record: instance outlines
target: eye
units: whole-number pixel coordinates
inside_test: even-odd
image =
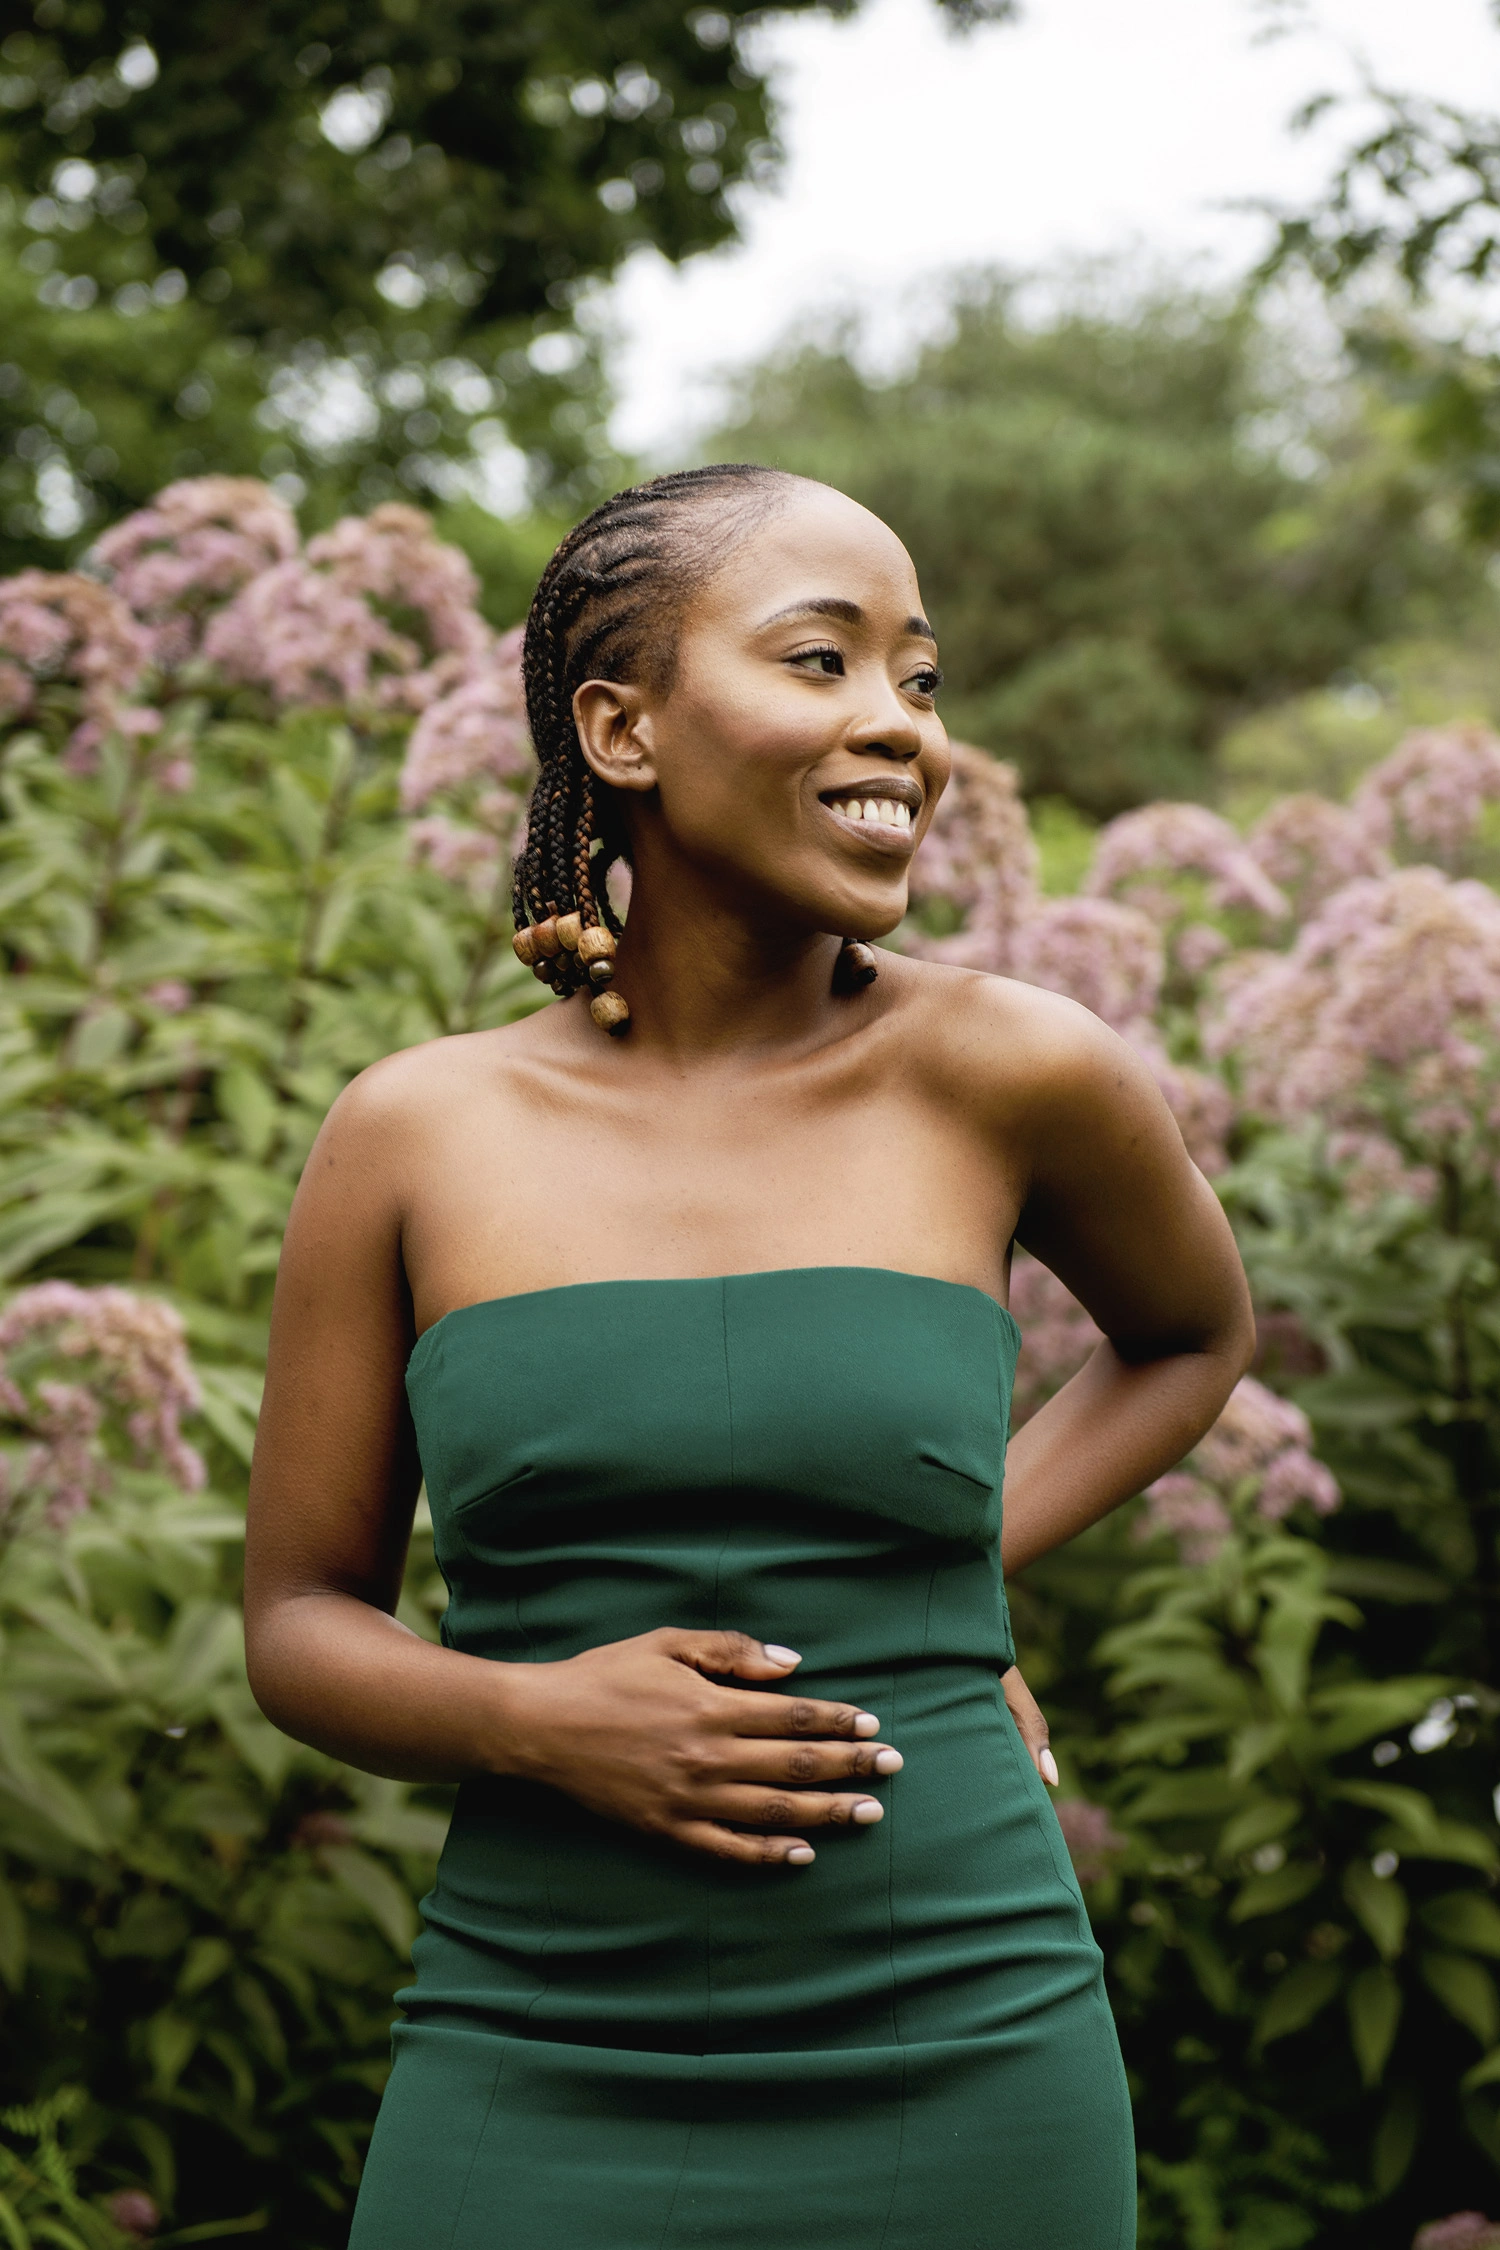
[[[934,698],[943,684],[944,675],[938,666],[929,664],[922,667],[903,684],[916,693],[928,699]]]
[[[834,645],[824,645],[800,651],[788,658],[786,662],[795,667],[815,667],[824,677],[843,677],[845,673],[844,659],[841,651]]]

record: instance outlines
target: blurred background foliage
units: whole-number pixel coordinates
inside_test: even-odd
[[[339,2250],[384,2070],[391,2003],[445,1819],[442,1793],[373,1782],[276,1736],[247,1697],[237,1618],[243,1495],[281,1226],[311,1135],[347,1077],[395,1046],[504,1021],[543,998],[509,956],[504,857],[527,777],[509,640],[556,536],[630,467],[609,443],[607,358],[587,292],[638,241],[680,258],[733,232],[732,188],[775,171],[776,119],[733,8],[268,3],[233,16],[139,0],[38,0],[0,39],[0,573],[83,563],[86,573],[0,592],[0,2025],[0,2236],[92,2250],[262,2234],[291,2250]],[[1402,2250],[1422,2223],[1500,2205],[1500,1965],[1496,1808],[1500,1330],[1496,1323],[1500,812],[1496,357],[1432,309],[1488,275],[1500,127],[1384,94],[1319,206],[1281,216],[1270,290],[1214,295],[1168,276],[964,277],[906,365],[877,372],[856,329],[797,337],[751,372],[703,455],[776,460],[854,491],[907,538],[944,643],[949,724],[983,750],[965,756],[901,943],[1072,991],[1140,1045],[1237,1225],[1263,1322],[1257,1381],[1180,1476],[1028,1575],[1015,1618],[1064,1768],[1063,1820],[1107,1960],[1137,2106],[1146,2250]],[[1022,1265],[1023,1405],[1034,1406],[1090,1345],[1082,1314]],[[430,1634],[445,1597],[419,1522],[402,1615]],[[229,472],[274,488],[196,484],[99,557],[99,535],[172,482]],[[470,558],[474,580],[391,501],[417,497]],[[1455,2216],[1423,2250],[1477,2250],[1494,2238]],[[196,1454],[142,1429],[171,1393]],[[1011,10],[949,0],[956,26]],[[302,543],[352,508],[355,532]]]

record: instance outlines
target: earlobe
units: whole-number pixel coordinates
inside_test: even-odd
[[[574,720],[584,758],[598,779],[613,787],[642,792],[655,787],[657,779],[652,752],[650,718],[643,708],[640,690],[626,683],[587,681],[576,690],[573,699]]]

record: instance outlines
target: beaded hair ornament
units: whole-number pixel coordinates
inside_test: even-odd
[[[629,1029],[629,1004],[612,988],[617,942],[624,931],[607,894],[608,869],[628,854],[627,837],[610,789],[599,787],[582,753],[571,708],[574,691],[588,678],[639,679],[646,672],[670,680],[676,618],[693,588],[737,531],[774,507],[792,481],[784,472],[734,463],[675,473],[620,492],[593,512],[559,545],[542,577],[526,624],[523,677],[530,728],[539,766],[528,809],[525,842],[515,860],[513,886],[514,949],[520,961],[562,998],[588,988],[593,1021],[615,1037]],[[878,964],[870,946],[845,940],[835,972],[835,989],[853,990],[875,979]]]

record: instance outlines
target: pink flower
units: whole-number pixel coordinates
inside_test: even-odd
[[[1287,901],[1224,819],[1200,805],[1163,801],[1119,816],[1101,831],[1085,889],[1091,896],[1120,898],[1164,924],[1183,911],[1185,900],[1165,877],[1192,875],[1205,881],[1209,903],[1218,909],[1245,908],[1274,922],[1287,914]]]
[[[1212,1429],[1199,1443],[1194,1457],[1200,1469],[1215,1482],[1231,1485],[1264,1471],[1286,1447],[1306,1447],[1311,1441],[1311,1427],[1305,1414],[1290,1402],[1281,1398],[1250,1376],[1241,1379]]]
[[[908,951],[926,958],[999,973],[1008,971],[1015,932],[1035,896],[1036,852],[1013,768],[968,745],[952,743],[953,774],[913,863],[911,883],[912,904],[941,901],[965,918],[958,934],[935,939],[919,931],[908,939]]]
[[[1023,1338],[1012,1403],[1011,1425],[1018,1428],[1084,1364],[1102,1339],[1101,1331],[1061,1281],[1045,1266],[1018,1249],[1013,1262],[1009,1305]]]
[[[265,687],[279,704],[350,704],[416,712],[467,680],[489,655],[493,637],[473,606],[478,587],[466,558],[434,537],[430,520],[421,510],[388,502],[366,518],[348,517],[309,543],[305,555],[281,561],[250,580],[208,626],[203,651],[231,678]]]
[[[1068,995],[1118,1030],[1155,1014],[1165,969],[1162,941],[1155,923],[1141,912],[1106,899],[1069,897],[1039,901],[1015,928],[1009,972],[1023,982]]]
[[[1304,918],[1336,890],[1359,878],[1389,871],[1389,854],[1371,832],[1370,823],[1347,808],[1309,791],[1282,798],[1270,807],[1250,833],[1246,848],[1270,880],[1290,899],[1299,918]]]
[[[1479,725],[1417,730],[1364,779],[1353,800],[1353,813],[1373,843],[1383,848],[1405,846],[1409,855],[1434,860],[1456,871],[1461,867],[1488,804],[1500,798],[1500,738]]]
[[[129,2236],[140,2241],[146,2240],[160,2228],[161,2213],[150,2195],[139,2189],[122,2189],[108,2199],[107,2210],[114,2224]]]
[[[1111,1860],[1128,1847],[1128,1839],[1115,1829],[1106,1809],[1085,1799],[1054,1798],[1053,1805],[1076,1874],[1081,1883],[1096,1882],[1109,1873]]]
[[[295,555],[299,539],[295,519],[283,501],[266,485],[253,478],[216,475],[178,481],[164,488],[151,503],[107,531],[95,545],[95,556],[111,573],[113,587],[137,618],[151,629],[154,659],[166,669],[180,664],[197,650],[205,618],[259,573]]]
[[[90,1289],[54,1280],[21,1290],[0,1315],[0,1411],[34,1440],[26,1464],[26,1484],[46,1497],[50,1519],[60,1523],[83,1510],[108,1481],[108,1462],[98,1443],[107,1410],[119,1415],[138,1461],[163,1471],[184,1490],[200,1490],[205,1474],[201,1458],[181,1436],[181,1416],[198,1410],[201,1394],[187,1354],[182,1320],[170,1306],[115,1286]],[[80,1382],[64,1383],[43,1376],[29,1397],[16,1358],[29,1362],[40,1353],[85,1364]]]
[[[1412,2250],[1500,2250],[1500,2226],[1476,2210],[1455,2214],[1422,2227],[1414,2239]]]
[[[437,815],[413,823],[409,836],[413,863],[429,865],[441,879],[469,889],[476,898],[490,894],[498,871],[502,849],[501,837],[483,829],[459,824]]]
[[[182,1012],[192,1004],[194,996],[192,988],[178,979],[164,979],[147,988],[144,997],[152,1005],[168,1015],[174,1015]]]
[[[56,682],[76,689],[87,726],[76,729],[72,746],[78,758],[88,758],[101,735],[112,727],[139,725],[139,717],[124,707],[150,656],[150,639],[115,592],[79,574],[29,570],[0,581],[0,698],[5,718],[27,717],[34,708],[37,686]]]
[[[1214,1560],[1232,1529],[1232,1518],[1223,1500],[1196,1476],[1174,1471],[1156,1480],[1144,1493],[1145,1506],[1133,1528],[1133,1535],[1143,1541],[1166,1535],[1177,1539],[1182,1560],[1191,1566],[1202,1566]]]
[[[421,810],[438,792],[451,791],[482,777],[508,784],[528,782],[534,771],[519,665],[518,633],[512,633],[496,646],[481,669],[461,685],[429,704],[412,731],[401,773],[401,803],[406,812]]]
[[[1278,1122],[1292,1124],[1308,1118],[1366,1135],[1384,1129],[1383,1101],[1404,1084],[1439,1139],[1450,1136],[1461,1117],[1479,1131],[1500,1024],[1500,897],[1477,881],[1454,882],[1431,868],[1410,868],[1349,884],[1326,901],[1287,955],[1246,960],[1221,986],[1220,1008],[1205,1030],[1211,1052],[1234,1057],[1247,1106]]]

